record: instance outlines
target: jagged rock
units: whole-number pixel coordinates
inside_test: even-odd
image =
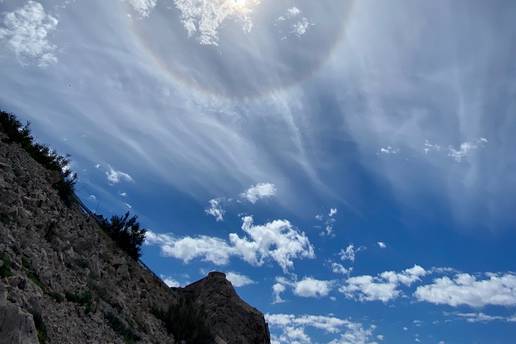
[[[226,278],[226,274],[219,272],[210,272],[207,277],[185,287],[179,290],[195,304],[201,306],[204,310],[207,318],[207,322],[216,340],[217,344],[263,344],[270,343],[269,330],[264,318],[263,314],[243,301],[238,295],[230,282]]]

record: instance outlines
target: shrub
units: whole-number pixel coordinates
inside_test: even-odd
[[[12,276],[13,274],[11,270],[11,262],[9,256],[8,256],[5,254],[3,254],[0,258],[0,260],[2,263],[0,267],[0,278],[3,278]]]
[[[135,343],[140,340],[140,337],[136,334],[121,320],[114,314],[112,312],[104,314],[104,316],[111,328],[118,334],[124,338],[125,343],[132,344],[130,343]]]
[[[44,344],[48,341],[48,337],[46,325],[44,323],[42,316],[39,312],[34,312],[32,313],[34,322],[37,332],[38,340],[40,344]]]
[[[168,332],[173,335],[176,341],[180,343],[184,341],[187,343],[206,344],[215,342],[205,322],[205,313],[203,309],[193,304],[193,301],[181,296],[177,305],[170,305],[167,310],[156,308],[152,310],[152,314],[158,319],[162,321]]]
[[[69,156],[65,157],[59,155],[47,146],[35,142],[30,130],[30,121],[24,125],[16,119],[15,115],[0,111],[0,129],[9,137],[3,141],[10,143],[17,143],[36,161],[46,168],[59,174],[60,178],[58,182],[53,185],[61,198],[68,207],[72,204],[74,197],[74,189],[77,179],[77,174],[72,172],[68,167],[70,161]]]
[[[89,291],[85,291],[78,293],[67,292],[69,291],[65,292],[65,297],[67,301],[76,303],[80,305],[85,307],[85,312],[86,314],[90,313],[93,309],[93,296],[91,292]]]
[[[113,216],[110,221],[107,220],[100,215],[96,215],[98,221],[101,226],[117,244],[122,249],[126,252],[133,258],[136,260],[140,258],[141,254],[141,247],[145,239],[146,229],[142,228],[141,227],[137,220],[137,216],[130,217],[129,211],[124,216]]]

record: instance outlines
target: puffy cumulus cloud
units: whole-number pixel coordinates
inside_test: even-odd
[[[332,272],[338,274],[347,275],[352,272],[352,268],[346,268],[342,265],[338,263],[334,262],[332,262],[331,265]]]
[[[425,269],[418,265],[414,265],[412,268],[406,269],[401,272],[397,273],[393,271],[387,271],[380,274],[383,279],[396,284],[403,284],[409,286],[415,282],[419,280],[428,273]]]
[[[387,247],[386,243],[381,241],[378,241],[377,243],[379,247],[383,249]]]
[[[252,216],[247,216],[243,218],[242,230],[250,237],[240,237],[235,233],[230,234],[230,242],[240,254],[244,260],[254,265],[262,265],[267,258],[274,260],[285,272],[293,266],[293,259],[298,258],[315,258],[314,249],[309,240],[303,232],[296,230],[290,222],[286,220],[277,220],[261,225],[254,225]]]
[[[274,184],[270,183],[259,183],[252,186],[240,195],[241,197],[254,204],[261,199],[268,198],[272,197],[276,195],[277,190]]]
[[[365,250],[365,247],[360,246],[360,247],[355,248],[354,244],[350,244],[344,249],[342,249],[339,253],[341,260],[345,261],[349,261],[353,264],[356,258],[356,254],[361,251]]]
[[[371,326],[367,329],[362,324],[353,322],[346,319],[341,319],[333,316],[313,315],[275,314],[266,314],[265,317],[271,329],[273,343],[282,344],[292,343],[307,344],[314,342],[310,336],[306,333],[306,329],[317,330],[335,337],[331,342],[335,344],[339,343],[356,344],[371,344],[375,343],[374,336],[375,326]]]
[[[142,17],[147,17],[155,6],[156,6],[157,2],[157,0],[123,0],[131,6],[135,12],[136,12]]]
[[[209,202],[209,207],[205,209],[206,214],[213,216],[217,222],[225,220],[224,219],[225,210],[223,209],[221,199],[211,199]]]
[[[146,236],[146,244],[160,246],[163,255],[181,260],[187,263],[194,259],[198,258],[219,265],[224,265],[228,263],[231,256],[236,254],[235,249],[229,245],[225,240],[217,238],[206,236],[176,238],[167,234],[159,234],[149,231]]]
[[[277,304],[278,303],[283,303],[284,301],[280,295],[286,291],[286,287],[285,284],[284,284],[279,281],[276,283],[272,286],[273,292],[273,303]]]
[[[360,324],[355,323],[350,325],[347,331],[338,339],[333,340],[328,344],[377,344],[374,335],[375,326],[371,326],[370,328],[365,328]],[[376,339],[381,340],[385,339],[383,335],[377,335]]]
[[[246,32],[251,31],[253,24],[251,17],[252,11],[262,2],[259,0],[174,0],[175,5],[181,13],[181,20],[189,36],[196,36],[201,44],[206,45],[218,45],[219,38],[218,31],[221,24],[228,19],[235,20],[242,23],[242,29]]]
[[[188,262],[197,258],[219,265],[226,265],[231,257],[238,257],[252,265],[261,266],[268,260],[273,260],[285,271],[293,267],[293,259],[315,258],[313,246],[303,232],[297,230],[286,220],[277,220],[261,225],[254,225],[252,216],[243,217],[242,229],[247,236],[241,237],[235,233],[231,233],[228,241],[216,237],[202,236],[177,238],[168,234],[159,234],[148,232],[146,240],[147,244],[160,246],[164,255]]]
[[[334,285],[334,281],[323,280],[319,280],[309,277],[308,277],[294,283],[293,293],[298,296],[305,297],[326,297],[332,290]]]
[[[382,273],[377,276],[366,275],[349,277],[338,290],[348,298],[362,301],[378,301],[387,302],[393,300],[401,295],[400,285],[409,286],[427,274],[426,270],[416,264],[414,267],[404,270],[400,272],[388,271]]]
[[[345,281],[345,285],[338,289],[348,298],[362,301],[378,301],[387,302],[398,297],[401,292],[397,289],[398,285],[397,284],[382,280],[369,275],[365,275],[361,276],[351,277]]]
[[[461,273],[456,275],[453,279],[447,276],[435,279],[431,284],[420,286],[416,289],[414,295],[418,301],[424,301],[436,304],[445,304],[454,307],[465,305],[473,307],[483,307],[488,305],[509,306],[516,306],[516,275],[510,273],[502,274],[486,274],[486,278],[480,279],[472,275],[465,273]]]
[[[58,20],[46,12],[42,4],[35,1],[28,1],[25,5],[12,12],[5,14],[0,29],[0,42],[2,43],[15,54],[21,63],[25,63],[35,61],[39,67],[45,67],[58,61],[55,54],[56,46],[49,41],[48,37],[50,33],[56,30],[58,24]]]
[[[226,278],[231,282],[233,286],[237,287],[241,287],[256,283],[252,279],[245,275],[240,274],[235,272],[227,272],[226,274]]]
[[[106,176],[110,184],[116,184],[121,182],[122,181],[130,182],[134,182],[133,178],[127,173],[113,169],[111,166],[108,166],[108,170],[105,173]]]
[[[331,217],[335,216],[338,212],[338,209],[336,208],[330,208],[328,216]]]

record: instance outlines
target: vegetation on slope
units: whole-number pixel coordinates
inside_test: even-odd
[[[9,143],[17,143],[36,161],[49,170],[57,172],[60,178],[53,186],[58,192],[60,196],[66,205],[70,206],[74,197],[74,187],[77,180],[77,174],[72,172],[69,168],[69,157],[65,157],[61,156],[47,146],[35,142],[30,130],[30,121],[24,125],[12,114],[0,110],[0,129],[9,137],[3,141]]]
[[[8,137],[2,141],[6,143],[17,143],[35,160],[48,170],[56,172],[60,179],[52,185],[67,206],[71,206],[76,198],[75,193],[75,185],[77,181],[77,174],[72,172],[69,167],[70,160],[69,156],[63,157],[47,146],[36,142],[31,134],[29,121],[24,125],[12,114],[0,110],[0,130],[4,132]],[[117,245],[135,259],[139,259],[141,255],[141,247],[144,241],[146,230],[140,226],[137,220],[137,216],[131,216],[127,213],[123,216],[114,216],[109,220],[100,215],[96,215],[96,219],[101,226],[117,244]],[[0,267],[0,274],[7,274],[6,267]]]

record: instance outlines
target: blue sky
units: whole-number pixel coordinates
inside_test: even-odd
[[[226,271],[243,298],[267,314],[274,343],[512,343],[516,335],[516,217],[514,209],[516,202],[516,66],[516,2],[507,0],[408,1],[280,0],[52,0],[44,1],[0,0],[0,106],[31,122],[37,139],[72,157],[72,169],[79,173],[78,194],[94,210],[109,216],[131,210],[149,230],[143,260],[170,285],[186,285],[212,270]]]

